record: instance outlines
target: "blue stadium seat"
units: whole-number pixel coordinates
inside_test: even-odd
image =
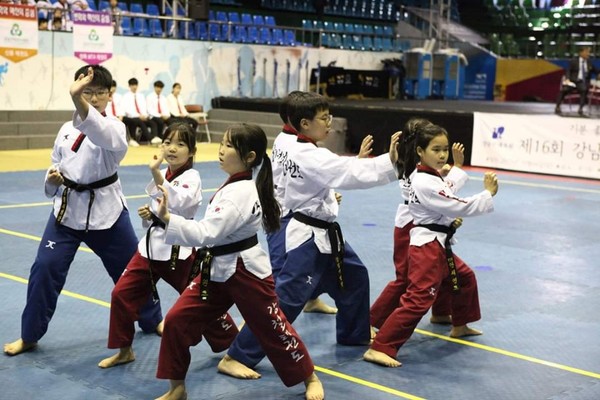
[[[227,41],[231,42],[233,38],[233,26],[228,24],[224,24],[222,25],[221,26],[221,40],[223,41]]]
[[[130,6],[130,11],[133,13],[144,13],[143,7],[142,4],[138,3],[131,3]]]
[[[259,29],[259,43],[262,44],[271,44],[272,40],[270,28],[264,27],[260,28]]]
[[[342,48],[347,49],[353,49],[353,45],[352,36],[350,35],[343,34],[342,37]]]
[[[373,41],[373,49],[376,51],[382,51],[383,47],[382,38],[380,37],[375,37]]]
[[[130,17],[122,17],[121,20],[121,30],[123,35],[128,36],[133,36],[132,21]]]
[[[262,15],[253,15],[253,19],[254,25],[261,26],[266,25],[264,18]]]
[[[129,9],[127,3],[123,2],[118,2],[117,4],[118,8],[124,11],[129,11]]]
[[[284,45],[289,46],[295,46],[297,45],[296,41],[295,32],[292,30],[284,30]]]
[[[102,11],[107,9],[110,8],[110,4],[109,1],[105,0],[100,0],[98,4],[98,7],[99,11]]]
[[[273,28],[272,31],[272,42],[273,44],[282,45],[284,44],[283,32],[281,29],[277,28]]]
[[[248,34],[247,30],[245,26],[235,25],[233,27],[233,31],[231,39],[232,42],[239,43],[247,43],[248,41]]]
[[[133,34],[137,36],[141,36],[148,37],[152,36],[149,27],[148,20],[144,18],[133,17]],[[143,10],[142,5],[138,3],[133,3],[129,6],[131,7],[131,12],[136,13],[144,13]]]
[[[150,19],[148,28],[151,36],[156,37],[162,37],[164,33],[162,27],[161,21],[157,19]]]
[[[264,17],[265,23],[266,25],[271,26],[276,26],[276,24],[274,16],[266,16]]]
[[[216,20],[219,21],[224,22],[228,22],[228,18],[226,12],[222,11],[217,11],[216,14]]]
[[[197,34],[198,39],[204,41],[209,40],[208,27],[207,23],[206,22],[196,21],[195,26]]]
[[[249,26],[247,30],[248,34],[248,43],[257,43],[259,42],[258,29],[257,27],[253,26]]]
[[[87,0],[88,6],[89,6],[89,10],[97,11],[96,4],[94,0]]]
[[[235,24],[239,24],[241,22],[240,18],[240,14],[237,12],[229,12],[228,14],[229,22],[231,22]]]
[[[363,36],[362,38],[363,48],[366,50],[373,50],[374,48],[373,41],[372,37],[368,36]]]
[[[391,52],[395,50],[390,37],[384,37],[382,40],[382,50],[384,51]]]
[[[209,40],[214,41],[220,41],[221,39],[221,34],[220,25],[212,23],[209,23],[208,27],[209,39]]]
[[[154,4],[147,4],[146,7],[146,13],[150,15],[157,16],[159,16],[160,15],[160,11],[158,5]]]
[[[245,25],[252,25],[253,23],[253,19],[251,14],[247,13],[242,13],[241,16],[241,23]]]
[[[394,35],[394,31],[393,27],[389,26],[384,26],[383,29],[383,34],[386,36],[393,37]]]
[[[344,32],[349,33],[354,33],[354,25],[350,23],[344,23],[344,24],[343,28]]]

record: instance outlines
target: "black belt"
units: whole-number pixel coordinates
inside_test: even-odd
[[[444,243],[447,261],[450,273],[450,277],[452,285],[452,289],[453,293],[458,293],[460,289],[456,267],[451,246],[451,239],[454,234],[456,230],[454,227],[437,224],[425,224],[421,225],[415,225],[417,226],[425,228],[431,231],[443,233],[447,233],[446,239]]]
[[[164,230],[166,226],[163,221],[159,219],[155,214],[151,214],[152,218],[152,223],[148,229],[146,233],[146,238],[145,242],[146,246],[146,253],[148,261],[148,266],[150,279],[152,287],[152,292],[153,300],[156,304],[160,300],[156,285],[156,281],[153,279],[152,266],[152,258],[150,248],[150,237],[152,228],[156,227],[161,228]],[[171,270],[175,270],[177,261],[179,257],[180,245],[173,245],[171,249],[171,254],[169,263]]]
[[[293,218],[305,224],[315,227],[328,230],[327,231],[332,250],[332,254],[334,257],[337,273],[339,287],[343,289],[344,288],[343,273],[342,269],[345,250],[344,240],[340,226],[337,222],[328,222],[311,217],[301,213],[295,212]]]
[[[74,190],[78,192],[90,191],[90,197],[88,205],[85,231],[88,231],[91,209],[95,198],[95,194],[94,190],[111,185],[118,180],[118,176],[116,172],[113,175],[89,184],[79,184],[63,176],[63,185],[66,187],[63,191],[61,198],[61,205],[56,220],[59,225],[62,221],[67,207],[69,190]]]
[[[240,252],[253,247],[258,244],[258,238],[256,234],[255,235],[237,242],[235,242],[223,245],[200,249],[196,254],[190,276],[190,280],[194,279],[199,273],[201,274],[200,289],[201,301],[208,301],[208,286],[210,279],[210,269],[213,257]]]

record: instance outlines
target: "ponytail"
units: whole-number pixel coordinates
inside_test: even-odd
[[[256,178],[256,185],[263,212],[262,220],[264,229],[268,233],[276,232],[280,227],[281,210],[279,204],[275,198],[274,193],[273,178],[270,158],[265,154],[262,160],[262,164]]]
[[[247,156],[250,152],[254,152],[256,156],[252,162],[246,166],[248,170],[252,170],[260,166],[255,182],[262,209],[262,219],[263,227],[268,234],[279,229],[280,223],[281,210],[279,205],[275,198],[271,162],[266,153],[267,145],[267,140],[266,135],[260,126],[252,124],[241,123],[230,126],[227,131],[230,137],[230,141],[242,160],[245,160]]]

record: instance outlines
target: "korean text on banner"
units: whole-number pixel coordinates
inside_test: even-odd
[[[35,6],[28,6],[4,3],[0,3],[0,56],[16,63],[34,56],[38,53],[38,38],[37,11]]]
[[[474,113],[473,147],[471,161],[471,165],[518,171],[587,178],[600,179],[600,119],[564,118],[552,115],[527,115]]]
[[[107,12],[83,11],[73,11],[73,40],[74,56],[89,64],[99,64],[111,58],[113,53],[113,29],[111,15]]]

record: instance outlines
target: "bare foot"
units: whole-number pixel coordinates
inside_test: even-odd
[[[459,326],[453,326],[450,333],[450,337],[455,338],[470,336],[474,336],[481,335],[484,333],[482,331],[471,328],[466,325],[463,325]]]
[[[338,310],[334,307],[328,305],[320,299],[318,298],[313,300],[309,300],[304,307],[303,311],[307,313],[317,313],[332,314],[336,314]]]
[[[369,349],[364,353],[363,358],[366,361],[382,365],[388,367],[399,367],[402,365],[400,362],[384,353],[371,349]]]
[[[237,361],[228,355],[225,355],[218,365],[218,372],[240,379],[258,379],[262,376],[260,374],[241,363]]]
[[[33,342],[31,343],[25,342],[20,338],[12,343],[8,343],[4,345],[4,351],[6,355],[14,356],[33,349],[37,346],[37,342]]]
[[[118,353],[108,358],[106,358],[99,362],[98,366],[101,368],[109,368],[120,365],[128,363],[135,361],[135,356],[133,351],[131,347],[121,348]]]
[[[305,398],[307,400],[324,400],[325,396],[323,387],[320,381],[314,372],[309,378],[304,381],[306,389]]]
[[[187,394],[184,382],[183,380],[170,380],[171,387],[169,391],[160,397],[154,400],[187,400]]]
[[[451,315],[432,315],[430,318],[430,322],[433,324],[449,325],[452,321],[452,319]]]
[[[157,335],[162,337],[163,332],[164,328],[164,319],[157,325],[156,330]]]

